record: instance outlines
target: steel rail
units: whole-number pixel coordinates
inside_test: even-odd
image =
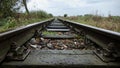
[[[48,19],[50,20],[44,20],[46,21],[39,22],[32,24],[24,26],[25,27],[17,28],[17,29],[6,32],[0,34],[0,61],[1,63],[4,59],[7,53],[11,47],[11,46],[14,42],[18,48],[19,47],[29,40],[30,38],[34,36],[35,32],[35,31],[39,31],[45,28],[53,19]]]
[[[114,59],[118,58],[116,59],[120,58],[120,33],[104,29],[88,25],[83,24],[76,22],[71,21],[62,19],[58,19],[61,21],[66,25],[77,32],[78,32],[78,34],[84,35],[85,39],[86,46],[87,45],[91,44],[90,43],[90,42],[95,43],[95,46],[97,43],[97,47],[98,45],[101,49],[102,47],[102,50],[107,52],[107,54],[113,56],[112,58],[116,58]]]
[[[84,24],[82,24],[80,23],[67,20],[59,19],[60,20],[63,22],[64,22],[71,24],[75,26],[79,26],[81,28],[92,31],[97,32],[97,33],[105,35],[110,37],[113,38],[120,40],[120,33],[109,30],[104,29],[92,26]],[[65,24],[66,23],[64,23],[64,24]]]

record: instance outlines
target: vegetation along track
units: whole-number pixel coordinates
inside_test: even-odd
[[[0,57],[1,67],[6,68],[9,66],[12,67],[42,67],[40,66],[45,67],[90,67],[94,66],[99,67],[103,66],[106,67],[119,67],[120,61],[120,33],[115,32],[98,28],[82,24],[74,23],[76,22],[67,21],[60,19],[54,18],[56,19],[51,19],[46,21],[40,22],[18,29],[4,33],[0,34],[0,48],[1,52],[0,53]]]

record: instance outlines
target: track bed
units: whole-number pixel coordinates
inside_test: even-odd
[[[100,67],[104,66],[105,67],[109,67],[113,66],[117,67],[117,63],[110,62],[110,63],[105,62],[98,57],[95,53],[94,51],[96,50],[95,46],[89,45],[85,45],[85,42],[84,37],[78,34],[73,30],[68,27],[61,22],[56,19],[52,22],[52,23],[47,26],[41,33],[33,37],[25,44],[24,45],[28,47],[31,51],[27,57],[23,61],[9,60],[11,61],[6,60],[2,63],[2,67],[4,68],[5,67],[7,68],[8,66],[13,67],[18,67],[22,68],[27,67],[31,68],[38,67]]]

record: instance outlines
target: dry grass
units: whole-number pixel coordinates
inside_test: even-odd
[[[120,32],[120,16],[113,16],[105,17],[94,15],[86,15],[82,16],[73,16],[65,18],[67,19],[78,22],[85,24],[91,25],[94,26],[101,28],[102,28],[114,31],[119,32]]]

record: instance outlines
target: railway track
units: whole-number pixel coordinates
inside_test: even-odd
[[[120,67],[120,33],[115,32],[98,28],[86,25],[73,22],[55,18],[56,19],[45,20],[47,21],[40,22],[18,29],[14,30],[4,33],[0,34],[0,51],[1,49],[0,56],[0,63],[1,61],[0,67],[3,68],[8,68],[8,66],[12,68],[18,67],[22,68],[27,67],[33,68],[40,67]]]

